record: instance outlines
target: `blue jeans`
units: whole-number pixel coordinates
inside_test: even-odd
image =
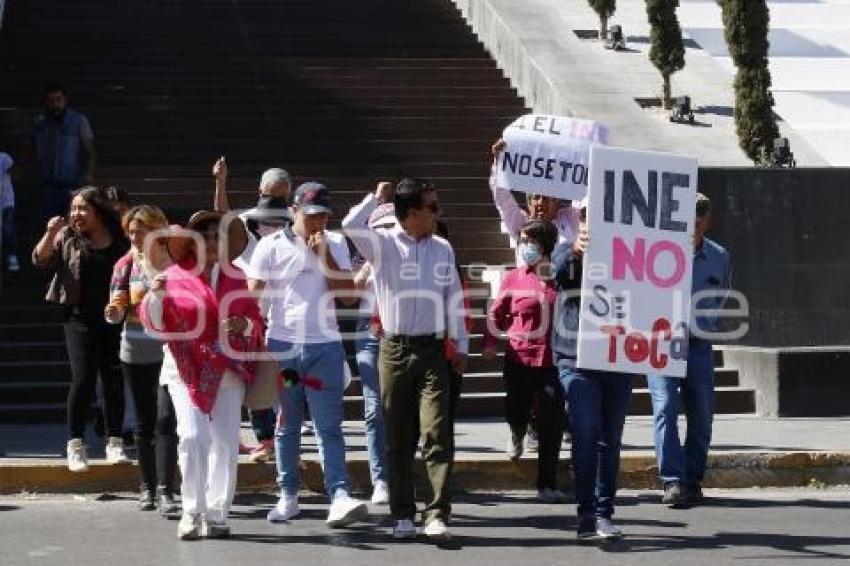
[[[370,317],[358,320],[355,344],[358,371],[362,386],[364,403],[364,420],[371,478],[373,485],[377,481],[387,481],[386,460],[385,426],[381,399],[378,366],[379,340],[369,332]]]
[[[285,354],[278,362],[282,369],[294,369],[298,374],[312,377],[321,380],[323,386],[319,389],[306,388],[301,384],[286,388],[281,393],[279,426],[275,434],[276,447],[277,483],[283,492],[293,495],[299,490],[300,430],[303,419],[305,397],[316,429],[318,448],[324,476],[326,491],[331,498],[338,489],[348,490],[348,475],[346,467],[344,439],[341,426],[343,415],[343,398],[345,353],[341,342],[331,342],[302,345],[268,339],[268,349],[277,354]]]
[[[619,468],[622,433],[632,390],[633,375],[600,371],[584,370],[559,366],[559,376],[570,410],[572,437],[571,447],[575,489],[579,517],[595,516],[609,518],[613,515]]]
[[[660,477],[665,482],[679,482],[688,485],[699,485],[703,480],[711,437],[714,408],[714,362],[711,342],[693,339],[689,343],[687,374],[685,379],[654,375],[646,376],[653,404],[655,448]],[[677,425],[679,391],[682,399],[687,425],[687,430],[684,449],[680,443]]]

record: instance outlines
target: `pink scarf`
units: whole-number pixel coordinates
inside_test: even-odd
[[[228,341],[230,348],[239,352],[258,352],[263,350],[263,324],[256,301],[247,294],[247,287],[244,275],[240,271],[237,277],[229,276],[223,269],[219,276],[217,289],[213,290],[205,276],[192,274],[189,270],[192,265],[185,263],[169,267],[164,273],[166,278],[162,309],[162,328],[155,328],[150,318],[148,303],[149,293],[138,312],[145,327],[164,333],[184,333],[192,331],[196,334],[200,331],[200,335],[184,339],[171,339],[166,342],[175,360],[180,377],[188,387],[191,400],[204,414],[211,414],[224,373],[228,368],[246,383],[254,383],[254,362],[231,359],[222,351],[219,335],[219,323],[228,317],[237,316],[247,317],[251,322],[250,336],[229,336]],[[232,292],[239,292],[243,295],[230,302],[225,313],[221,311],[222,299]],[[239,271],[232,264],[230,270]]]

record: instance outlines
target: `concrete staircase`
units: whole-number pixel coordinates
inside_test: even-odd
[[[297,179],[322,178],[334,192],[335,222],[381,178],[414,175],[434,179],[461,263],[509,264],[513,260],[487,189],[489,143],[526,107],[448,0],[399,1],[395,0],[196,1],[134,0],[116,5],[101,1],[80,3],[46,0],[9,4],[0,41],[0,145],[19,155],[27,137],[30,118],[38,111],[40,87],[48,80],[64,81],[74,106],[90,116],[98,145],[97,184],[117,184],[130,192],[134,201],[162,205],[173,221],[184,221],[193,210],[212,207],[211,165],[215,157],[226,154],[231,170],[231,203],[237,207],[254,203],[259,175],[267,166],[285,166]],[[40,301],[47,281],[43,274],[30,269],[7,279],[0,300],[0,422],[62,421],[69,377],[59,312]],[[463,418],[501,416],[503,391],[499,363],[486,363],[478,356],[482,318],[478,316],[460,413]],[[31,173],[23,162],[23,178],[18,182],[20,250],[24,259],[42,230]],[[755,392],[740,388],[734,371],[718,370],[718,411],[729,413],[753,413]],[[347,418],[361,417],[360,385],[355,379],[345,400]],[[636,415],[649,412],[648,393],[640,383],[631,408]],[[473,289],[486,288],[479,280],[470,282]]]

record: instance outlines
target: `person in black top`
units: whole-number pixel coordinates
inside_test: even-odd
[[[124,404],[124,391],[119,359],[120,326],[108,324],[104,317],[104,309],[109,300],[109,288],[114,263],[127,252],[129,245],[121,227],[119,218],[100,190],[94,187],[84,187],[73,196],[68,222],[60,215],[50,219],[45,233],[33,251],[33,262],[36,266],[54,272],[45,300],[63,305],[65,317],[64,331],[72,378],[67,403],[69,434],[68,451],[68,466],[71,471],[82,472],[88,469],[85,447],[82,441],[97,377],[101,376],[107,432],[106,459],[110,462],[127,461],[123,450],[122,427]]]

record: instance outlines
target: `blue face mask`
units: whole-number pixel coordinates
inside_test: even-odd
[[[522,259],[526,265],[533,266],[537,264],[541,259],[541,254],[538,246],[533,243],[525,243],[520,245],[519,251]]]

